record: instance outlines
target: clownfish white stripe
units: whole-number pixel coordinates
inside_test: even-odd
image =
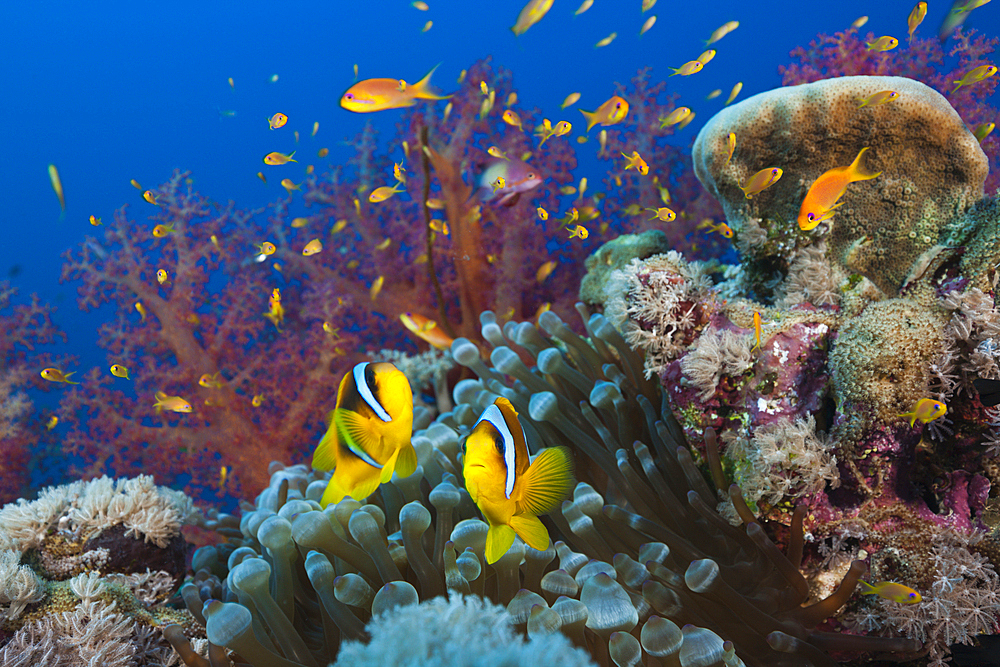
[[[375,412],[376,416],[384,422],[388,422],[393,421],[391,417],[376,398],[373,394],[365,378],[365,371],[370,362],[362,362],[355,365],[353,372],[353,378],[358,391],[361,396],[371,409]],[[380,466],[374,463],[371,465]]]
[[[499,408],[494,403],[484,411],[477,423],[484,421],[488,422],[501,434],[504,444],[503,456],[506,470],[505,491],[505,496],[509,499],[512,493],[516,477],[515,459],[516,453],[514,439]]]

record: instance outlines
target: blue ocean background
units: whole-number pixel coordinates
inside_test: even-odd
[[[428,0],[429,11],[417,11],[408,0],[376,0],[364,3],[337,0],[330,2],[191,2],[5,3],[0,13],[0,57],[5,105],[0,180],[5,251],[0,254],[0,280],[11,280],[23,301],[33,292],[56,307],[55,322],[70,338],[54,352],[76,355],[78,374],[111,363],[96,345],[98,327],[112,316],[107,307],[87,314],[77,310],[75,284],[59,284],[63,252],[100,232],[88,224],[89,215],[110,219],[121,205],[140,220],[152,212],[129,179],[153,189],[178,169],[190,170],[196,187],[211,199],[253,209],[286,194],[277,182],[286,175],[299,181],[308,163],[322,173],[329,164],[345,161],[351,149],[343,144],[371,121],[379,131],[382,150],[401,150],[389,144],[403,109],[360,115],[340,109],[338,99],[354,81],[353,65],[358,65],[360,78],[389,77],[415,82],[440,63],[432,81],[443,93],[454,91],[459,72],[484,56],[512,71],[520,105],[541,108],[546,117],[573,121],[575,137],[586,127],[578,109],[593,110],[645,66],[655,82],[704,51],[704,40],[723,23],[738,19],[740,27],[713,46],[719,54],[699,75],[670,78],[668,87],[698,114],[694,122],[673,138],[687,148],[705,121],[721,108],[733,84],[743,81],[741,99],[781,85],[777,67],[789,62],[789,52],[823,32],[843,30],[863,14],[870,17],[860,34],[906,36],[910,0],[821,3],[784,0],[765,2],[700,2],[661,0],[647,13],[640,13],[641,0],[596,0],[588,11],[575,17],[579,0],[556,0],[547,17],[518,38],[510,32],[523,3]],[[301,162],[262,185],[256,175],[266,152],[296,150]],[[965,26],[1000,35],[1000,1],[974,11]],[[596,140],[576,148],[581,161],[575,175],[599,183],[605,172],[595,159]],[[934,34],[951,5],[933,0],[919,34]],[[65,189],[66,211],[62,217],[46,171],[49,163],[57,165]],[[271,132],[265,120],[279,110],[290,118],[285,130]],[[39,408],[55,408],[58,391],[32,396]],[[574,90],[583,96],[573,108],[560,110],[561,101]],[[640,38],[639,28],[650,15],[657,15],[656,25]],[[594,45],[614,31],[618,38],[605,48]],[[715,87],[724,91],[718,99],[704,100]],[[328,158],[315,158],[320,146],[331,149]],[[296,201],[290,213],[304,214],[301,202]]]

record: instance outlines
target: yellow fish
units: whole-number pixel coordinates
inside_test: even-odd
[[[48,164],[48,171],[51,184],[59,200],[62,214],[65,212],[65,201],[62,183],[56,167],[54,164]]]
[[[115,364],[110,367],[110,371],[112,375],[117,377],[126,379],[130,379],[128,369],[124,366],[119,364]]]
[[[307,226],[310,222],[309,218],[303,217],[297,217],[292,220],[291,225],[292,228],[301,228]]]
[[[738,95],[741,91],[743,86],[743,82],[739,82],[735,84],[724,106],[730,104]]]
[[[656,209],[650,208],[644,210],[654,211],[654,216],[648,219],[658,219],[664,222],[671,222],[677,217],[674,211],[667,207],[661,207]]]
[[[895,100],[899,97],[899,92],[886,90],[875,93],[866,98],[861,99],[858,107],[859,109],[867,106],[875,106]]]
[[[867,51],[874,51],[883,52],[891,50],[898,46],[898,41],[895,37],[887,36],[882,36],[873,42],[866,43]]]
[[[276,252],[276,247],[272,242],[266,241],[257,246],[260,253],[266,256],[270,256]]]
[[[872,173],[865,170],[861,163],[862,157],[869,147],[863,147],[851,165],[830,169],[816,179],[810,187],[802,203],[797,219],[800,229],[807,231],[813,229],[821,222],[831,218],[834,210],[840,205],[838,202],[845,192],[848,185],[854,182],[871,179],[879,176],[881,172]]]
[[[323,323],[323,330],[335,340],[340,339],[339,332],[340,328],[333,327],[331,323],[327,321]]]
[[[434,100],[447,99],[451,95],[441,96],[432,92],[430,79],[437,66],[434,67],[425,77],[415,84],[408,84],[403,80],[387,78],[377,78],[364,80],[353,85],[344,93],[340,100],[340,106],[355,113],[366,113],[389,109],[413,106],[418,99]]]
[[[510,158],[500,149],[496,146],[490,146],[487,151],[488,155],[509,161]]]
[[[564,100],[560,106],[564,109],[574,104],[579,100],[581,96],[579,92],[575,92],[568,95]]]
[[[642,35],[653,27],[657,19],[655,15],[648,17],[643,24],[640,30],[639,36],[641,37]]]
[[[927,11],[927,2],[918,2],[909,15],[908,20],[908,26],[909,40],[912,41],[914,32],[924,19]]]
[[[301,190],[300,185],[296,185],[291,179],[285,178],[279,183],[284,187],[290,196],[292,194],[292,190]]]
[[[192,412],[192,406],[185,400],[179,396],[169,396],[159,391],[155,393],[156,402],[153,406],[157,414],[161,414],[164,410],[173,412],[186,413]]]
[[[152,231],[152,235],[156,238],[163,238],[176,231],[172,225],[167,225],[159,224],[154,227]]]
[[[514,126],[523,131],[522,122],[517,113],[509,109],[503,112],[502,119],[508,124]]]
[[[530,0],[522,9],[514,26],[510,29],[517,37],[525,32],[544,17],[547,12],[551,9],[554,0]]]
[[[919,592],[909,587],[902,584],[891,582],[880,582],[873,585],[859,579],[862,590],[862,595],[876,595],[884,599],[904,604],[913,604],[921,602],[922,598]]]
[[[226,484],[231,468],[224,466],[220,466],[220,474],[219,481],[218,485],[220,489],[224,488]]]
[[[319,123],[320,122],[316,121],[313,126],[311,134],[312,137],[315,137],[318,131],[319,127]]]
[[[449,349],[454,339],[449,336],[438,326],[436,322],[416,313],[407,312],[400,315],[399,318],[406,328],[435,348],[440,350]]]
[[[269,127],[271,130],[283,127],[287,122],[288,118],[285,114],[278,112],[280,113],[275,113],[272,117],[268,119]]]
[[[398,183],[392,187],[388,186],[382,186],[372,191],[367,199],[373,203],[380,203],[390,198],[395,194],[403,191],[403,188],[397,188]]]
[[[94,226],[97,226],[102,224],[102,220],[101,218],[97,218],[93,215],[91,215],[90,218],[90,224]]]
[[[709,93],[706,97],[705,99],[708,100],[714,99],[720,96],[723,90],[719,89],[715,89]]]
[[[253,396],[251,403],[253,407],[259,407],[263,404],[264,394],[258,394]]]
[[[384,282],[384,276],[380,275],[372,284],[370,288],[370,297],[373,302],[375,301],[383,286]]]
[[[212,374],[204,373],[199,379],[198,384],[203,387],[208,388],[220,388],[224,386],[224,381],[220,379],[220,373],[218,372]]]
[[[660,124],[659,128],[664,129],[672,125],[679,123],[691,114],[690,108],[686,107],[679,107],[670,112],[667,116],[658,118]]]
[[[464,442],[465,456],[463,474],[467,489],[489,525],[485,553],[487,563],[492,564],[505,555],[518,535],[530,547],[543,551],[549,547],[550,539],[546,529],[537,516],[557,509],[574,485],[572,456],[566,447],[544,448],[531,463],[524,433],[514,408],[506,398],[499,397],[483,413]]]
[[[583,13],[589,9],[593,4],[594,0],[584,0],[582,3],[574,13],[574,15],[579,15]]]
[[[49,420],[46,425],[47,430],[52,430],[57,425],[59,420],[57,415],[53,415]]]
[[[317,153],[317,156],[321,158],[326,157],[329,153],[329,149],[324,147],[324,148],[319,149]]]
[[[318,253],[322,251],[323,247],[321,241],[318,239],[313,239],[306,244],[302,251],[302,256],[310,256]]]
[[[167,271],[163,269],[158,269],[156,274],[158,283],[162,285],[165,284],[169,284],[169,276]]]
[[[337,221],[331,229],[331,235],[339,232],[343,230],[347,226],[348,222],[345,218]]]
[[[765,168],[753,175],[744,186],[739,186],[744,193],[746,198],[750,199],[753,195],[757,194],[776,182],[781,178],[783,171],[779,168]]]
[[[55,368],[47,368],[42,370],[40,374],[42,378],[52,382],[60,382],[70,384],[81,384],[78,382],[70,381],[68,378],[76,372],[64,373],[60,370]]]
[[[397,182],[401,183],[405,183],[405,177],[403,173],[406,171],[402,164],[403,163],[394,163],[393,172],[394,177]]]
[[[603,39],[599,41],[595,44],[595,48],[599,48],[610,45],[610,44],[617,36],[617,32],[613,32]]]
[[[375,246],[375,250],[384,250],[388,248],[391,243],[391,238],[387,236],[384,240]]]
[[[548,212],[542,207],[537,207],[536,212],[539,218],[544,221],[548,220],[549,216]]]
[[[995,123],[985,123],[978,126],[973,133],[978,142],[982,143],[985,138],[990,135],[995,128]]]
[[[703,66],[709,63],[715,56],[717,52],[713,49],[708,49],[701,54],[697,59],[698,62],[702,63]]]
[[[622,154],[629,163],[624,167],[626,171],[630,169],[635,168],[639,174],[644,175],[648,174],[649,168],[647,164],[637,151],[633,151],[632,156],[629,156],[623,153]]]
[[[490,183],[494,193],[498,190],[504,188],[506,184],[505,180],[502,176],[498,176],[494,181]]]
[[[328,417],[329,428],[314,452],[312,466],[320,470],[334,470],[320,503],[323,507],[349,496],[360,501],[372,494],[381,483],[389,482],[394,471],[402,478],[411,475],[417,467],[417,457],[410,440],[412,435],[413,407],[412,391],[408,379],[393,364],[386,362],[363,362],[356,365],[343,378],[339,386],[335,407]]]
[[[280,290],[276,287],[269,298],[269,311],[262,315],[271,321],[280,332],[280,325],[283,321],[284,315],[284,309],[281,301]]]
[[[536,279],[538,283],[544,282],[547,278],[558,266],[558,262],[554,261],[550,261],[541,265],[536,272]]]
[[[657,0],[642,0],[642,13],[644,13],[650,9],[654,6]]]
[[[697,60],[687,62],[679,68],[668,68],[673,70],[673,73],[669,76],[679,75],[684,76],[688,76],[701,71],[705,64]]]
[[[263,172],[258,171],[257,174],[258,178],[266,185],[267,184],[267,180]]]
[[[755,350],[760,350],[761,337],[762,331],[762,319],[759,311],[754,311],[753,320],[755,335],[755,344],[753,348],[751,348],[751,353]]]
[[[588,230],[583,226],[578,224],[571,230],[568,238],[579,238],[582,240],[588,238],[589,234]]]
[[[739,27],[739,21],[729,21],[714,31],[710,37],[706,42],[706,46],[711,45],[711,44],[720,40],[728,34]]]
[[[563,136],[571,132],[572,128],[572,124],[567,121],[560,121],[553,127],[553,136]]]
[[[155,205],[159,205],[155,199],[154,195],[151,190],[146,190],[143,194],[143,199],[149,203]]]
[[[997,67],[992,65],[984,65],[975,68],[966,73],[961,79],[952,82],[958,84],[951,94],[953,94],[964,85],[969,85],[981,81],[994,75],[997,71]]]
[[[914,426],[916,420],[926,423],[937,419],[945,415],[947,411],[947,407],[943,402],[928,398],[921,398],[916,403],[912,411],[898,415],[898,417],[910,417],[910,427]]]
[[[139,313],[141,317],[141,321],[145,322],[148,312],[140,300],[135,303],[135,310]]]
[[[140,185],[136,179],[130,179],[130,184],[138,190],[143,192],[143,187]]]
[[[735,150],[736,144],[736,137],[735,133],[728,133],[728,152],[726,160],[723,166],[724,169],[731,160]]]
[[[429,7],[427,3],[419,0],[410,3],[413,7],[421,11],[428,11]]]
[[[276,151],[266,154],[263,159],[264,163],[272,166],[285,164],[289,162],[298,162],[292,158],[296,151],[286,155]]]
[[[595,125],[609,126],[619,123],[627,116],[629,109],[629,103],[624,99],[618,96],[613,96],[594,111],[590,112],[580,110],[587,120],[587,132]]]
[[[234,81],[233,77],[229,77],[228,80],[229,86],[230,84],[231,89],[235,90]]]

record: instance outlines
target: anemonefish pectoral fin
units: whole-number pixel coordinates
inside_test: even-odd
[[[547,530],[538,517],[533,514],[516,514],[510,518],[510,525],[518,536],[529,546],[539,551],[544,551],[548,548],[550,538]]]
[[[414,473],[418,464],[417,458],[415,450],[411,444],[405,443],[399,450],[394,472],[401,478],[410,476]]]
[[[363,416],[352,410],[340,408],[335,410],[334,421],[339,434],[343,437],[342,445],[350,449],[352,453],[370,465],[379,468],[383,467],[372,454],[378,450],[381,438],[378,432],[373,427],[373,420]]]
[[[515,531],[510,525],[491,525],[487,534],[485,556],[488,564],[493,564],[503,556],[510,548],[514,541],[515,535]]]
[[[542,451],[530,465],[519,481],[519,491],[516,501],[516,514],[530,513],[536,516],[547,513],[557,508],[566,497],[575,484],[572,459],[569,449],[565,447],[552,447]]]

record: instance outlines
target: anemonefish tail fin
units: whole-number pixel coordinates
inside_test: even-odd
[[[501,558],[509,550],[513,543],[515,536],[515,531],[510,525],[491,525],[487,534],[485,554],[487,563],[492,564]]]
[[[580,111],[584,116],[588,123],[587,128],[588,132],[598,121],[596,117],[596,112],[588,112],[581,109]]]
[[[862,595],[877,595],[878,593],[877,589],[873,586],[867,582],[863,580],[859,580],[858,584],[859,583],[862,588]]]
[[[539,551],[544,551],[548,548],[550,539],[547,530],[540,520],[534,514],[516,514],[510,518],[510,525],[518,536],[530,547]]]
[[[337,444],[335,440],[335,427],[333,424],[333,417],[334,413],[332,410],[327,417],[328,430],[321,439],[314,453],[312,463],[313,468],[320,470],[330,470],[334,468],[336,464],[336,452]]]
[[[872,173],[866,170],[862,164],[863,155],[870,147],[863,147],[856,157],[853,163],[848,167],[848,172],[851,176],[852,181],[866,180],[874,178],[878,176],[882,173],[881,171]]]
[[[566,497],[575,484],[571,454],[567,447],[554,447],[543,450],[530,465],[520,481],[521,494],[516,503],[516,514],[530,513],[536,516],[547,513],[557,508]]]
[[[446,95],[442,96],[435,94],[431,88],[431,77],[434,72],[440,65],[440,62],[422,79],[416,83],[408,86],[411,93],[415,98],[434,100],[445,99],[452,97],[452,95]]]

